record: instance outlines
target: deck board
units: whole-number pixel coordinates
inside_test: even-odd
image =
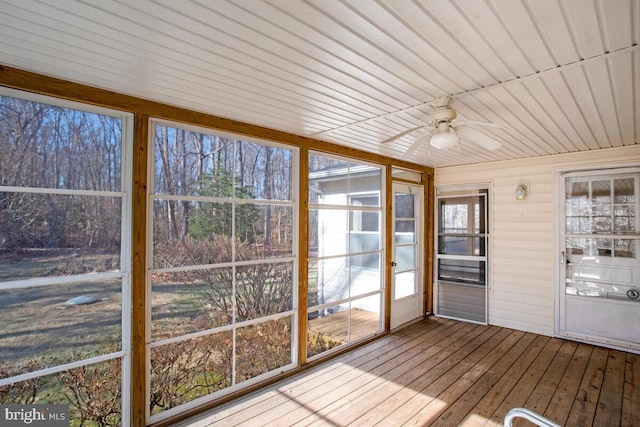
[[[568,418],[565,424],[570,425],[590,426],[592,424],[603,379],[608,355],[608,349],[602,348],[594,347],[581,383],[579,387]]]
[[[640,426],[640,355],[492,326],[486,326],[431,317],[266,388],[179,423],[175,427],[246,426],[395,426],[399,425],[466,426],[500,426],[507,412],[514,407],[527,407],[562,425],[573,426]],[[533,425],[523,420],[516,420],[515,426]]]
[[[619,351],[609,351],[609,355],[605,372],[599,396],[596,412],[594,418],[593,425],[598,426],[616,426],[620,424],[622,410],[624,382],[626,354]]]
[[[624,399],[621,425],[632,425],[633,422],[640,419],[640,355],[634,354],[627,354],[627,358],[624,389]]]
[[[552,419],[558,424],[565,425],[572,406],[576,398],[577,392],[586,369],[593,349],[591,346],[580,344],[577,348],[551,399],[545,411],[540,413],[546,417]]]

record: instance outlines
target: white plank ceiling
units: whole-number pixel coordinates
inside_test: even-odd
[[[438,150],[422,145],[406,159],[433,167],[479,163],[640,144],[640,0],[181,0],[0,0],[0,64],[20,68],[237,120],[381,154],[401,159],[421,130],[384,145],[381,141],[409,128],[425,124],[433,98],[452,94],[452,104],[464,118],[503,124],[508,128],[480,127],[475,128],[503,145],[492,152],[463,137],[459,149]]]

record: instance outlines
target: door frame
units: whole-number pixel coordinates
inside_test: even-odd
[[[425,244],[426,240],[424,222],[425,224],[424,184],[393,181],[391,188],[391,228],[390,232],[391,238],[391,246],[390,250],[392,263],[390,270],[390,298],[391,302],[390,311],[390,326],[391,330],[424,316],[424,281],[426,265],[425,258]],[[416,241],[416,248],[415,261],[416,275],[414,279],[416,284],[415,293],[395,300],[396,278],[395,260],[396,256],[395,222],[395,197],[396,191],[403,191],[403,189],[416,197],[414,201],[415,216],[416,220],[414,233]],[[396,315],[397,311],[411,311],[400,316]]]

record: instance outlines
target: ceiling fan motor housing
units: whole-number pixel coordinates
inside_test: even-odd
[[[434,127],[438,128],[440,131],[440,124],[444,122],[450,124],[452,120],[456,119],[457,115],[456,111],[452,108],[448,106],[441,106],[443,107],[438,107],[430,114],[430,118]]]

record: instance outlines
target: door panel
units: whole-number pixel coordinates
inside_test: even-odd
[[[392,249],[393,257],[391,327],[393,329],[405,323],[421,317],[423,304],[422,295],[422,273],[424,265],[423,258],[421,224],[423,223],[422,202],[423,186],[413,185],[393,183],[393,222],[394,244]]]
[[[628,170],[573,173],[562,177],[560,183],[562,190],[560,243],[561,247],[559,293],[559,321],[557,325],[557,334],[614,347],[640,351],[640,255],[638,251],[640,241],[639,210],[639,195],[640,171]]]

